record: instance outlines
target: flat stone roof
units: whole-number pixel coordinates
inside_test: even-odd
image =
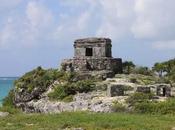
[[[78,39],[74,41],[74,45],[77,46],[75,45],[80,45],[84,44],[85,46],[86,43],[89,44],[93,43],[94,45],[95,43],[102,44],[111,44],[111,39],[107,38],[102,38],[94,37],[90,37],[92,38],[88,38]]]

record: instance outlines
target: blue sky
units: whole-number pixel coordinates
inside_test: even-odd
[[[58,67],[62,59],[73,57],[73,41],[78,38],[91,37],[108,37],[112,39],[113,49],[113,57],[120,57],[126,60],[132,60],[138,65],[152,66],[156,62],[163,61],[172,58],[174,58],[175,54],[175,7],[174,9],[175,1],[173,0],[11,0],[0,0],[0,62],[1,60],[0,69],[0,76],[19,76],[39,66],[43,66],[45,68]]]

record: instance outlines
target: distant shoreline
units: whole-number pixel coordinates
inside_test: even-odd
[[[18,79],[20,77],[0,77],[0,80],[5,79]]]

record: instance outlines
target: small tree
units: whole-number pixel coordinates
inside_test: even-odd
[[[135,68],[135,64],[131,61],[126,61],[122,63],[123,67],[124,73],[130,74],[133,67],[134,68]]]
[[[139,66],[134,69],[134,73],[139,74],[145,75],[149,75],[152,76],[153,75],[153,71],[147,67],[141,66]]]
[[[163,76],[163,72],[165,72],[165,64],[161,63],[155,63],[153,69],[153,71],[157,72],[160,78],[161,77]]]

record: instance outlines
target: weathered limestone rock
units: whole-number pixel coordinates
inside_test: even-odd
[[[171,96],[175,97],[175,87],[172,87],[171,90]]]
[[[56,113],[67,112],[82,111],[101,112],[106,112],[104,113],[112,112],[112,106],[114,101],[117,101],[123,103],[127,97],[124,96],[120,97],[106,97],[105,93],[101,92],[92,92],[88,93],[80,93],[74,96],[74,101],[68,103],[59,101],[55,102],[54,101],[50,101],[46,98],[43,98],[36,101],[33,100],[29,102],[21,103],[17,104],[17,106],[23,109],[23,111],[27,112],[48,113]]]
[[[7,112],[0,112],[0,117],[5,117],[9,115],[9,113]]]
[[[42,93],[46,91],[46,88],[42,87],[37,87],[30,92],[25,88],[17,88],[19,89],[16,88],[14,92],[15,96],[14,102],[17,103],[22,102],[26,102],[30,101],[34,99],[39,99],[42,94]]]
[[[23,111],[28,112],[49,113],[58,113],[68,111],[68,112],[81,111],[103,112],[113,112],[112,107],[115,101],[126,105],[127,106],[126,102],[125,102],[128,97],[128,95],[132,94],[137,91],[146,93],[150,92],[150,91],[155,93],[155,95],[158,95],[158,101],[165,101],[167,97],[168,96],[172,96],[173,91],[171,85],[167,84],[160,84],[142,85],[135,83],[131,83],[131,82],[128,77],[121,76],[117,75],[121,78],[107,78],[107,80],[98,83],[98,90],[92,91],[94,92],[84,93],[79,93],[75,95],[72,102],[51,101],[49,99],[47,95],[47,94],[53,90],[54,86],[59,85],[57,84],[62,84],[62,82],[56,81],[51,85],[48,88],[45,92],[40,93],[40,94],[39,98],[28,98],[28,94],[25,98],[23,93],[22,97],[19,89],[18,93],[15,93],[19,102],[15,102],[16,106],[22,109]],[[29,100],[24,100],[26,99],[31,99]]]
[[[151,91],[150,87],[146,87],[141,86],[137,87],[136,93],[137,92],[148,93],[151,93]]]
[[[111,97],[118,96],[124,96],[124,85],[120,84],[110,84],[107,89],[107,96]]]

